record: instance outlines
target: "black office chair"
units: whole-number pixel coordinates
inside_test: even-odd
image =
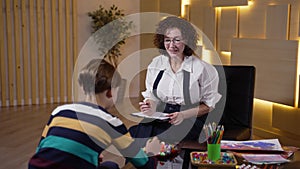
[[[253,100],[254,100],[255,74],[255,66],[232,66],[215,66],[219,74],[220,81],[219,82],[219,91],[222,95],[221,99],[212,113],[215,111],[219,111],[224,109],[222,118],[219,124],[223,124],[225,129],[223,139],[226,140],[247,140],[251,139],[252,133]]]
[[[252,126],[253,104],[254,95],[255,79],[255,66],[247,66],[241,65],[237,66],[231,65],[215,65],[216,70],[218,71],[219,77],[219,93],[223,96],[220,100],[216,105],[215,109],[211,113],[214,117],[221,116],[216,119],[221,119],[219,123],[220,124],[224,125],[224,131],[223,140],[247,140],[251,139],[252,135]],[[206,145],[195,141],[184,141],[181,148],[185,151],[184,159],[183,168],[187,168],[189,164],[190,158],[190,152],[199,150],[204,152],[206,149]]]

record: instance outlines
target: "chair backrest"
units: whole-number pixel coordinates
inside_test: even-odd
[[[246,66],[242,65],[238,66],[228,65],[215,65],[217,71],[219,75],[219,91],[222,96],[220,100],[216,105],[215,109],[209,113],[208,118],[211,117],[207,122],[211,122],[222,119],[219,124],[223,124],[225,129],[224,134],[222,140],[247,140],[251,139],[252,133],[252,126],[253,104],[254,95],[255,79],[255,66]],[[185,150],[184,160],[182,168],[188,168],[190,159],[190,154],[192,151],[199,150],[203,151],[207,150],[205,141],[203,145],[202,139],[203,135],[200,135],[199,141],[182,141],[182,146],[181,148]],[[205,132],[200,132],[202,134]]]
[[[219,91],[222,95],[222,99],[218,102],[214,111],[223,111],[223,115],[219,124],[223,124],[225,128],[225,134],[230,134],[235,136],[224,136],[224,139],[229,139],[238,140],[238,132],[244,129],[250,131],[249,135],[243,136],[242,140],[250,139],[252,132],[252,126],[253,104],[254,95],[255,79],[255,66],[247,66],[241,65],[237,66],[233,65],[215,65],[216,68],[219,74],[220,81],[219,82]],[[235,131],[230,133],[230,130]]]

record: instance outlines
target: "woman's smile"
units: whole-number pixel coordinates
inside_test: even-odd
[[[177,56],[177,57],[181,57],[183,60],[183,51],[185,47],[185,44],[184,44],[181,31],[177,28],[170,28],[166,30],[164,42],[165,47],[167,51],[171,58],[172,57]]]

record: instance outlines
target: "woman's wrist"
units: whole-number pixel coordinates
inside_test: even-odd
[[[189,109],[181,112],[179,112],[183,115],[183,119],[187,119],[197,117],[199,116],[198,110],[199,112],[199,107],[196,108]]]
[[[181,115],[183,120],[185,120],[185,113],[183,112],[179,112],[179,115]]]

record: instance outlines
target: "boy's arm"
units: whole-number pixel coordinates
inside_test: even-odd
[[[150,157],[152,156],[159,153],[161,146],[161,144],[157,137],[155,137],[148,139],[148,140],[145,147],[143,149],[143,153],[141,150],[139,155],[138,153],[137,156],[135,158],[131,158],[128,160],[137,165],[138,165],[138,168],[156,168],[157,164],[157,159],[154,157]],[[143,162],[147,157],[148,160]]]
[[[156,159],[157,158],[152,157],[148,157],[147,152],[152,152],[151,154],[157,153],[155,151],[159,152],[160,146],[160,144],[157,138],[151,139],[151,141],[148,140],[150,139],[144,138],[139,138],[135,139],[131,137],[131,136],[128,131],[127,133],[114,139],[113,143],[120,152],[126,159],[127,162],[131,162],[135,167],[140,168],[152,168],[157,164]],[[154,148],[157,147],[156,149]]]

